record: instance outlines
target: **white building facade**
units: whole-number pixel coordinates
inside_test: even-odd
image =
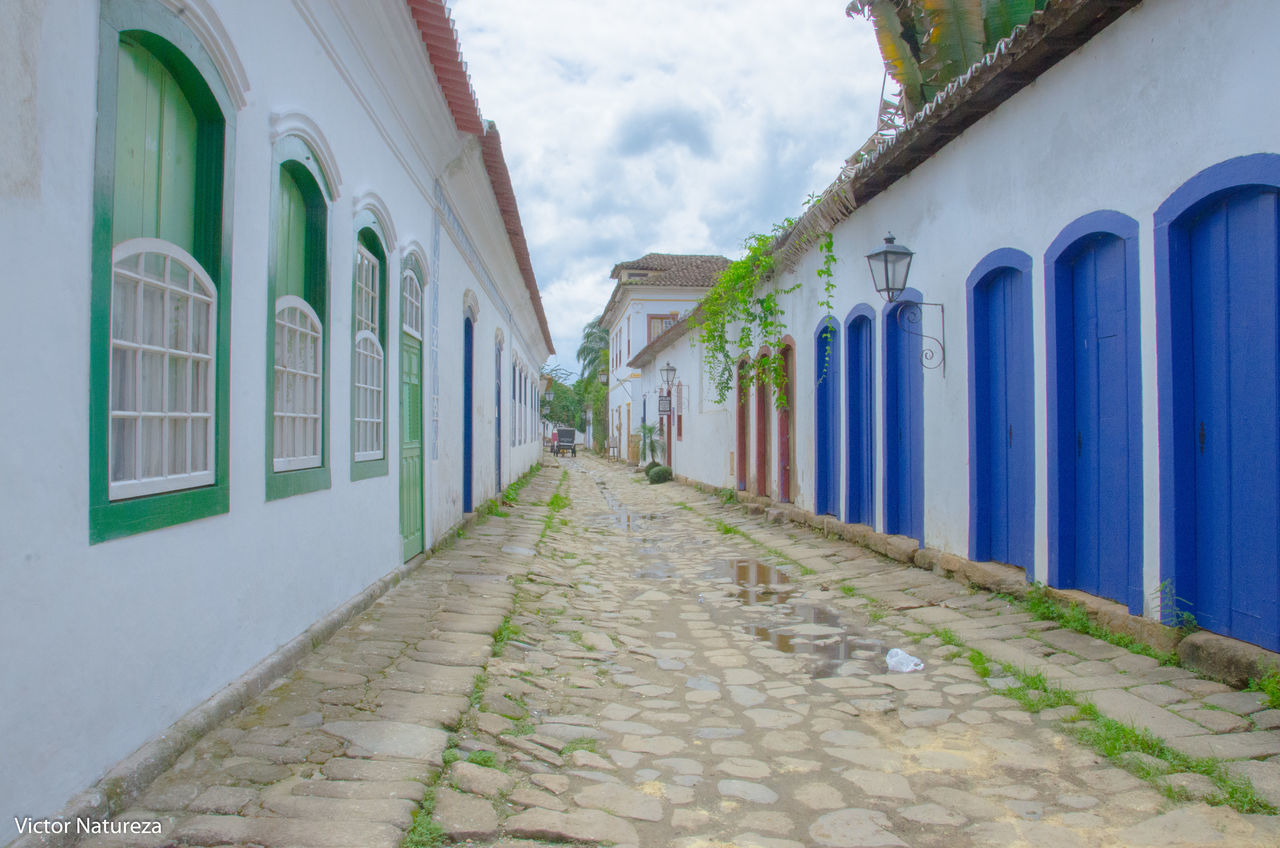
[[[615,265],[610,277],[618,281],[602,314],[601,323],[609,332],[608,398],[610,455],[631,462],[638,461],[638,426],[656,421],[657,396],[638,387],[639,372],[629,364],[635,354],[669,329],[684,315],[688,313],[711,287],[728,263],[726,257],[651,253],[640,258]]]
[[[0,222],[11,265],[3,323],[4,395],[37,414],[5,416],[0,464],[6,525],[0,550],[0,593],[10,604],[0,626],[7,680],[0,710],[0,795],[16,815],[45,816],[305,630],[415,560],[472,510],[538,462],[538,377],[551,345],[496,129],[480,119],[443,2],[255,3],[230,0],[59,0],[6,4],[0,16],[0,78],[6,82],[5,131],[0,131]],[[11,818],[0,821],[0,843],[14,835]]]
[[[798,292],[780,297],[790,331],[793,404],[784,414],[749,390],[746,404],[697,402],[686,410],[675,472],[717,487],[765,491],[771,498],[967,558],[1020,565],[1029,578],[1118,601],[1137,616],[1189,612],[1203,628],[1273,650],[1280,649],[1280,437],[1277,432],[1280,116],[1265,107],[1262,82],[1280,74],[1280,58],[1237,37],[1271,7],[1262,0],[1228,3],[1209,20],[1192,0],[1111,4],[1061,0],[1016,33],[867,161],[848,170],[775,246],[778,290],[802,283]],[[914,251],[907,291],[891,305],[874,290],[865,257],[890,233]],[[668,360],[692,380],[705,380],[695,334],[677,327],[643,355],[645,382]],[[818,235],[833,232],[837,290],[830,316],[820,306]]]

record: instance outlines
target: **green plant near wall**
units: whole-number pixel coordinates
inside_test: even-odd
[[[785,388],[786,369],[779,351],[787,329],[778,296],[792,293],[800,287],[799,283],[783,289],[769,286],[774,278],[774,258],[772,250],[776,238],[796,222],[789,218],[772,227],[770,234],[754,234],[745,241],[746,255],[729,265],[701,302],[694,327],[717,401],[722,404],[734,386],[739,358],[750,357],[757,348],[765,346],[771,353],[758,359],[755,367],[746,371],[748,381]],[[786,391],[774,392],[776,403],[785,404]]]

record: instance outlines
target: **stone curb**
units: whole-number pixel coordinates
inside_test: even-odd
[[[1262,677],[1272,670],[1280,670],[1280,654],[1242,641],[1207,631],[1199,631],[1184,637],[1180,631],[1144,617],[1131,614],[1125,605],[1076,590],[1046,588],[1046,595],[1063,604],[1077,603],[1099,625],[1147,644],[1159,652],[1176,653],[1185,667],[1237,688],[1246,686],[1250,678]],[[880,533],[865,525],[844,523],[833,516],[818,516],[793,504],[774,502],[771,498],[739,491],[734,493],[749,514],[764,515],[774,522],[785,520],[843,539],[905,564],[942,573],[967,584],[1020,598],[1027,597],[1028,585],[1024,569],[993,562],[975,562],[958,555],[918,545],[916,539]],[[723,489],[677,474],[674,481],[704,493],[715,494]]]
[[[141,796],[154,780],[174,765],[187,750],[226,719],[242,709],[281,677],[292,672],[304,658],[350,620],[368,608],[409,574],[426,563],[434,553],[452,544],[458,533],[476,523],[479,516],[475,512],[467,514],[440,537],[429,553],[420,554],[377,580],[358,594],[330,612],[179,719],[163,732],[111,767],[99,781],[71,798],[64,807],[49,818],[73,821],[78,818],[105,819],[122,811]],[[9,843],[5,848],[70,848],[78,841],[73,827],[68,834],[23,836]]]

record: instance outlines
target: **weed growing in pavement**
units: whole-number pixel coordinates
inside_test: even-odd
[[[987,658],[982,652],[976,649],[971,649],[968,655],[968,659],[975,672],[981,679],[985,679],[989,678],[992,672]]]
[[[474,675],[473,682],[473,687],[469,697],[470,705],[472,709],[479,709],[486,689],[488,684],[488,678],[486,674],[482,673]]]
[[[521,720],[513,723],[512,728],[508,731],[508,735],[515,736],[526,736],[535,733],[535,728],[533,724],[526,720]]]
[[[1274,668],[1261,678],[1250,678],[1247,690],[1263,693],[1266,697],[1265,704],[1269,709],[1280,709],[1280,671]]]
[[[675,506],[683,510],[690,511],[695,511],[687,503],[683,502],[675,502]]]
[[[722,520],[716,519],[713,524],[719,532],[726,535],[736,535],[745,536],[746,534],[738,528],[729,524]]]
[[[1058,687],[1049,685],[1043,674],[1024,672],[1007,663],[1002,663],[1002,667],[1005,672],[1019,681],[1019,685],[1000,691],[1000,694],[1018,702],[1027,712],[1038,713],[1042,710],[1063,706],[1074,706],[1078,705],[1071,693]]]
[[[435,788],[433,784],[428,788],[418,809],[413,816],[413,824],[400,844],[400,848],[439,848],[444,845],[445,835],[442,826],[433,819],[435,799]]]
[[[738,502],[738,496],[737,491],[729,488],[722,488],[717,491],[716,495],[723,505],[733,504]]]
[[[1116,633],[1089,619],[1087,611],[1075,603],[1065,606],[1049,597],[1044,585],[1037,582],[1029,585],[1026,600],[999,594],[993,596],[1025,610],[1038,619],[1054,621],[1064,627],[1102,640],[1135,653],[1152,657],[1164,665],[1179,665],[1177,652],[1160,652],[1151,646],[1128,635]]]
[[[854,586],[851,584],[844,584],[839,587],[842,594],[848,597],[856,597],[858,593]]]
[[[467,762],[483,767],[496,769],[500,767],[495,752],[488,750],[476,750],[469,753],[467,757]]]
[[[962,645],[960,639],[953,631],[948,628],[938,628],[933,630],[933,634],[941,640],[944,645],[954,646],[958,647]]]
[[[563,756],[567,756],[575,751],[584,750],[592,753],[596,753],[596,740],[589,737],[580,737],[572,740],[567,743],[560,753]]]
[[[514,504],[517,500],[520,492],[533,478],[542,468],[541,464],[537,463],[519,478],[508,486],[502,493],[502,500],[508,503]]]
[[[496,657],[500,656],[508,641],[521,635],[522,631],[521,627],[512,623],[512,614],[508,613],[493,634],[494,642],[492,648],[492,656]]]
[[[461,751],[455,747],[449,747],[444,750],[442,754],[442,762],[444,766],[448,766],[462,758]]]
[[[1138,776],[1150,780],[1160,776],[1144,765],[1131,759],[1120,759],[1124,753],[1135,751],[1165,760],[1175,772],[1190,772],[1207,776],[1219,791],[1205,800],[1212,805],[1226,805],[1242,813],[1276,814],[1276,808],[1261,798],[1248,780],[1231,775],[1220,760],[1209,758],[1192,758],[1175,750],[1150,733],[1101,715],[1093,704],[1080,705],[1080,722],[1073,730],[1079,739]],[[1185,793],[1174,787],[1160,784],[1162,791],[1175,800],[1185,799]]]

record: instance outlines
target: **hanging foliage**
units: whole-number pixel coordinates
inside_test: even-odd
[[[1043,8],[1046,0],[854,0],[847,7],[847,14],[861,14],[872,20],[887,73],[901,86],[907,117],[917,112],[953,80],[961,76],[1018,26],[1026,23],[1034,12]]]

